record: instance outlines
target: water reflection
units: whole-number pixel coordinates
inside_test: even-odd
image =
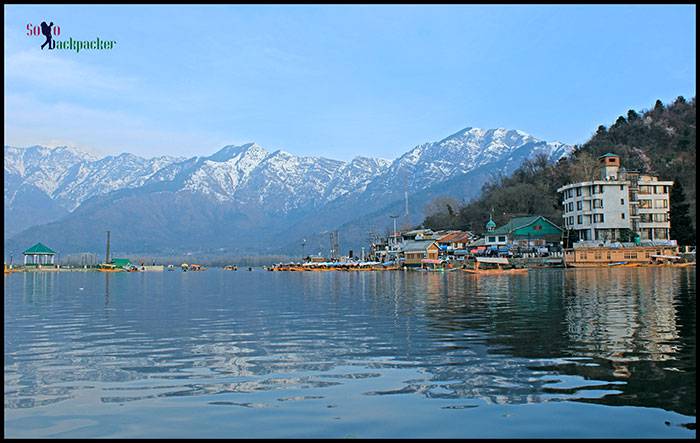
[[[481,404],[515,404],[568,401],[661,408],[695,416],[695,269],[607,269],[603,270],[541,270],[526,275],[477,277],[454,273],[229,273],[211,270],[204,273],[142,273],[138,274],[42,273],[15,275],[5,278],[5,409],[29,409],[74,401],[91,391],[105,404],[168,398],[236,394],[261,395],[266,392],[278,392],[276,407],[327,397],[329,388],[355,384],[368,401],[388,395],[414,395],[425,399],[462,400],[444,408],[469,409]],[[269,399],[247,402],[206,400],[213,405],[270,405]]]

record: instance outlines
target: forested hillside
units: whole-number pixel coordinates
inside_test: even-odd
[[[510,217],[518,215],[539,214],[549,218],[558,224],[562,224],[562,205],[556,189],[567,183],[596,178],[599,172],[597,158],[608,151],[620,155],[624,168],[658,175],[660,179],[668,179],[677,181],[671,200],[672,236],[682,244],[695,244],[695,227],[696,189],[695,185],[696,137],[696,101],[678,97],[673,103],[666,106],[658,100],[652,109],[638,112],[630,109],[625,116],[620,116],[610,127],[600,126],[590,140],[584,144],[576,147],[571,155],[551,165],[543,156],[526,161],[510,176],[495,177],[483,186],[481,196],[466,204],[448,196],[437,198],[429,206],[423,226],[435,229],[467,229],[482,233],[490,211],[498,225],[504,224]],[[692,226],[687,227],[689,219]]]

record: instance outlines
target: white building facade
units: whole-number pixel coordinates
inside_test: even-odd
[[[613,154],[605,154],[599,158],[601,165],[600,180],[587,181],[567,185],[557,189],[563,196],[564,215],[564,225],[567,229],[576,231],[580,241],[618,241],[623,230],[629,229],[638,234],[641,240],[669,240],[670,223],[669,215],[670,205],[669,194],[674,181],[660,181],[654,176],[640,174],[636,172],[620,170],[620,157]]]

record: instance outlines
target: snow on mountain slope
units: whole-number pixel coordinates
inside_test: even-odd
[[[409,151],[394,161],[383,177],[373,184],[373,188],[391,188],[398,187],[403,190],[405,184],[409,190],[423,189],[440,182],[483,166],[503,160],[526,147],[528,148],[527,156],[531,157],[543,151],[553,161],[570,152],[571,147],[557,142],[550,143],[539,140],[525,132],[500,128],[487,130],[468,127],[438,142],[422,144]]]
[[[165,156],[148,159],[126,153],[115,156],[109,156],[98,158],[91,154],[72,148],[65,147],[49,148],[38,146],[19,148],[5,146],[5,173],[13,173],[19,177],[19,184],[27,184],[35,187],[46,193],[49,197],[70,211],[77,207],[88,198],[120,189],[142,186],[155,172],[180,159]]]
[[[45,192],[49,200],[72,212],[70,221],[59,220],[48,232],[67,232],[68,224],[87,227],[96,220],[115,219],[127,200],[135,225],[158,224],[158,220],[198,220],[200,228],[208,224],[246,230],[258,242],[274,232],[282,233],[294,224],[299,232],[306,229],[328,230],[358,218],[369,224],[375,216],[384,220],[387,206],[402,204],[404,188],[409,192],[412,218],[418,216],[424,200],[437,193],[451,193],[466,198],[474,197],[491,173],[510,173],[526,159],[542,153],[553,162],[572,151],[572,147],[558,142],[545,142],[519,130],[472,128],[468,127],[436,142],[418,145],[393,161],[359,156],[348,162],[319,157],[297,156],[281,150],[270,152],[255,143],[226,146],[211,156],[184,158],[161,157],[148,159],[129,154],[97,158],[70,148],[5,148],[5,208],[13,209],[15,214],[33,214],[31,206],[44,199],[36,193]],[[149,226],[155,234],[165,242],[173,226]],[[190,234],[203,245],[214,240],[207,237],[206,229]],[[174,203],[170,205],[154,205],[161,197]],[[19,221],[29,227],[42,219]],[[82,205],[92,197],[99,197],[94,205]],[[40,226],[32,231],[33,237],[42,232]],[[62,212],[56,209],[54,217],[62,217]]]
[[[197,168],[192,170],[184,181],[183,190],[212,195],[218,200],[223,201],[230,200],[242,184],[246,182],[252,172],[269,154],[265,149],[254,143],[250,143],[242,146],[228,146],[198,163]]]

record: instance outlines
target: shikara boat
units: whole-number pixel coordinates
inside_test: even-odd
[[[513,268],[515,267],[504,268],[504,266],[513,266],[508,259],[504,257],[476,257],[476,262],[474,268],[462,268],[463,271],[471,274],[484,275],[520,274],[527,273],[529,269],[525,268]],[[496,268],[484,268],[479,265],[486,264],[496,265]]]

